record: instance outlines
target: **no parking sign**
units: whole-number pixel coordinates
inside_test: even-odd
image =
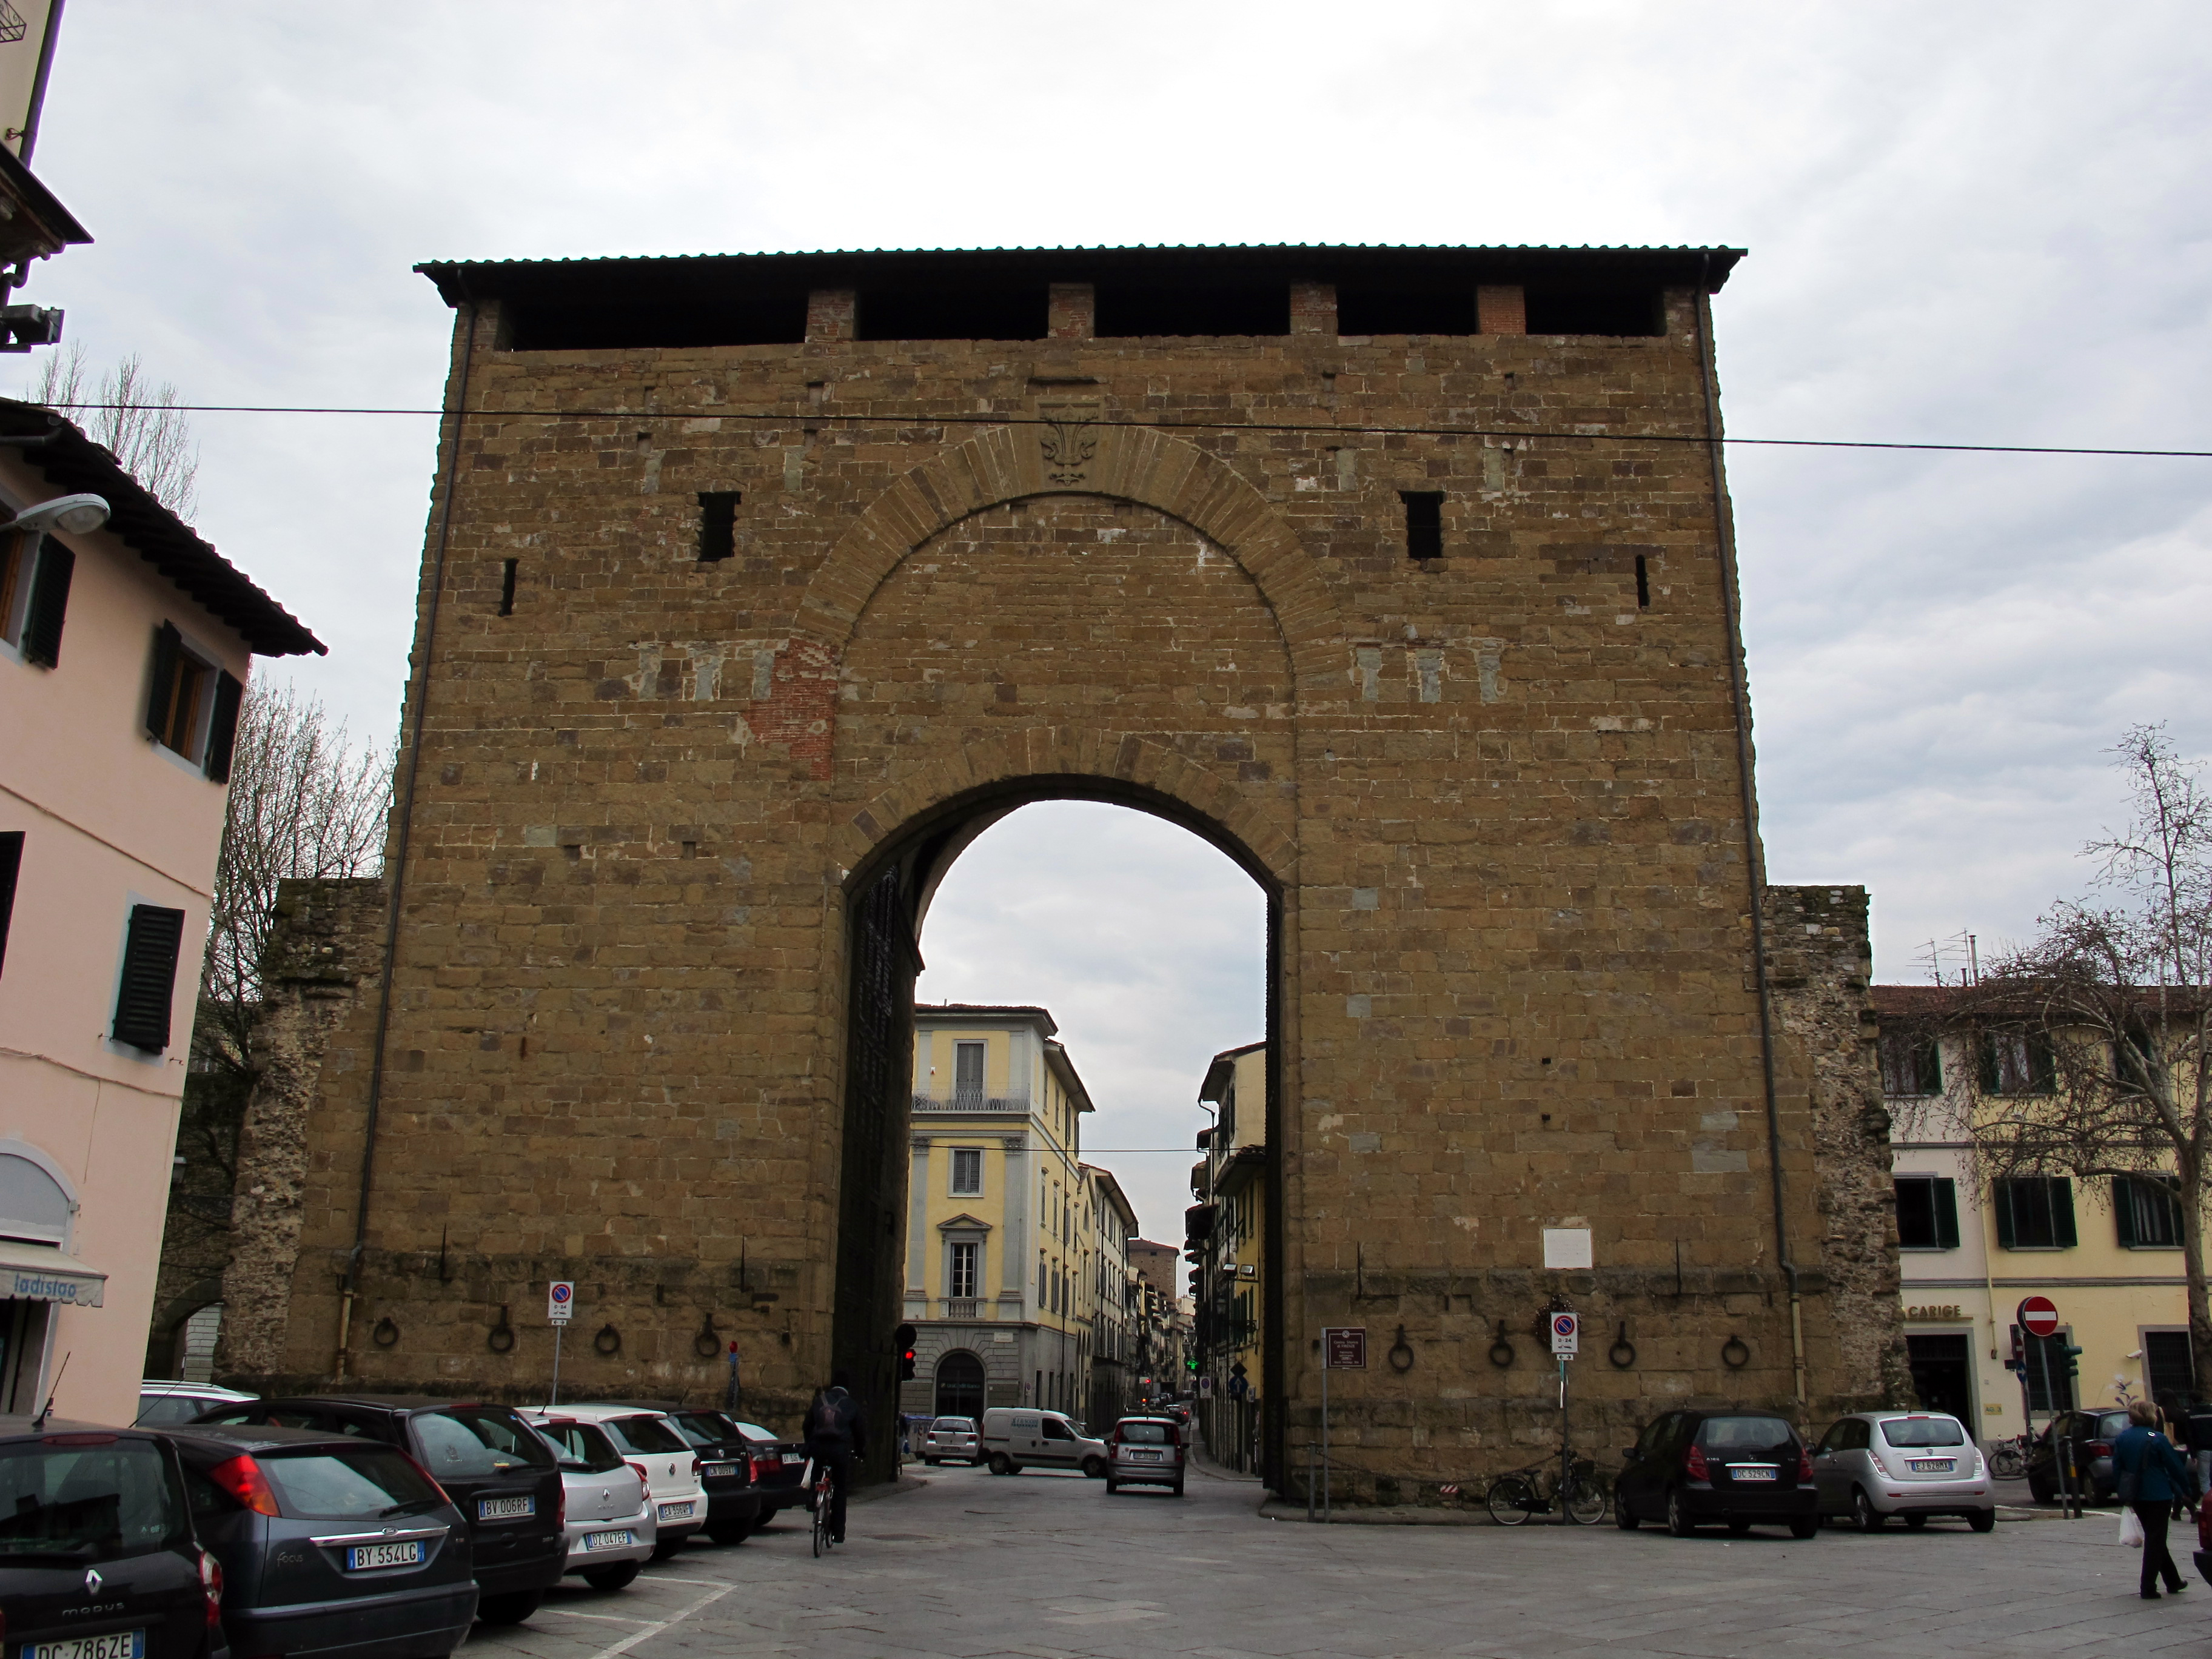
[[[1578,1355],[1578,1315],[1567,1311],[1559,1311],[1551,1315],[1551,1352],[1555,1357],[1568,1359]]]
[[[548,1316],[549,1322],[557,1325],[569,1322],[573,1312],[574,1286],[573,1282],[557,1281],[550,1285]]]

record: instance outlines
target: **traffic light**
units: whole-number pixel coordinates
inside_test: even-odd
[[[912,1380],[916,1375],[915,1327],[910,1323],[903,1323],[894,1332],[894,1346],[899,1354],[899,1377],[901,1381]]]
[[[2084,1351],[2081,1346],[2058,1343],[2054,1345],[2063,1359],[2064,1374],[2069,1380],[2077,1380],[2079,1376],[2079,1358]]]
[[[1187,1372],[1194,1373],[1199,1370],[1199,1361],[1194,1358],[1187,1358],[1184,1363]]]

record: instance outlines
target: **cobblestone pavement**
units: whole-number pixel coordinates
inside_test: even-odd
[[[1185,1499],[1135,1491],[1109,1498],[1099,1482],[1046,1472],[1000,1480],[977,1469],[927,1470],[927,1486],[853,1507],[848,1547],[814,1560],[800,1511],[737,1548],[695,1545],[617,1594],[599,1595],[568,1580],[526,1626],[474,1633],[471,1659],[512,1654],[534,1659],[742,1659],[785,1654],[832,1659],[905,1656],[1248,1659],[1254,1656],[1469,1656],[1471,1659],[1572,1659],[1582,1655],[1974,1656],[2048,1654],[2203,1652],[2212,1645],[2212,1586],[2194,1580],[2185,1526],[2173,1540],[2193,1587],[2185,1595],[2148,1603],[2136,1597],[2136,1553],[2118,1545],[2116,1516],[2005,1524],[1984,1536],[1951,1522],[1865,1536],[1833,1530],[1800,1543],[1777,1528],[1735,1540],[1720,1531],[1680,1541],[1650,1528],[1328,1527],[1258,1519],[1256,1485],[1194,1470]]]

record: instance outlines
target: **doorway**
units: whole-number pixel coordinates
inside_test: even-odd
[[[1922,1410],[1948,1413],[1973,1429],[1972,1370],[1969,1334],[1962,1333],[1937,1334],[1909,1334],[1906,1338],[1911,1372]]]
[[[969,1417],[981,1420],[985,1407],[986,1371],[982,1361],[971,1352],[956,1349],[942,1356],[936,1369],[934,1405],[935,1415]]]

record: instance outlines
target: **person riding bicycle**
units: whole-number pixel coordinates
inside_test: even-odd
[[[848,1491],[853,1480],[855,1457],[866,1452],[865,1419],[860,1403],[849,1391],[849,1374],[842,1370],[833,1372],[829,1386],[817,1393],[806,1415],[803,1430],[810,1454],[818,1466],[829,1472],[831,1482],[830,1507],[827,1525],[834,1541],[844,1542]]]

